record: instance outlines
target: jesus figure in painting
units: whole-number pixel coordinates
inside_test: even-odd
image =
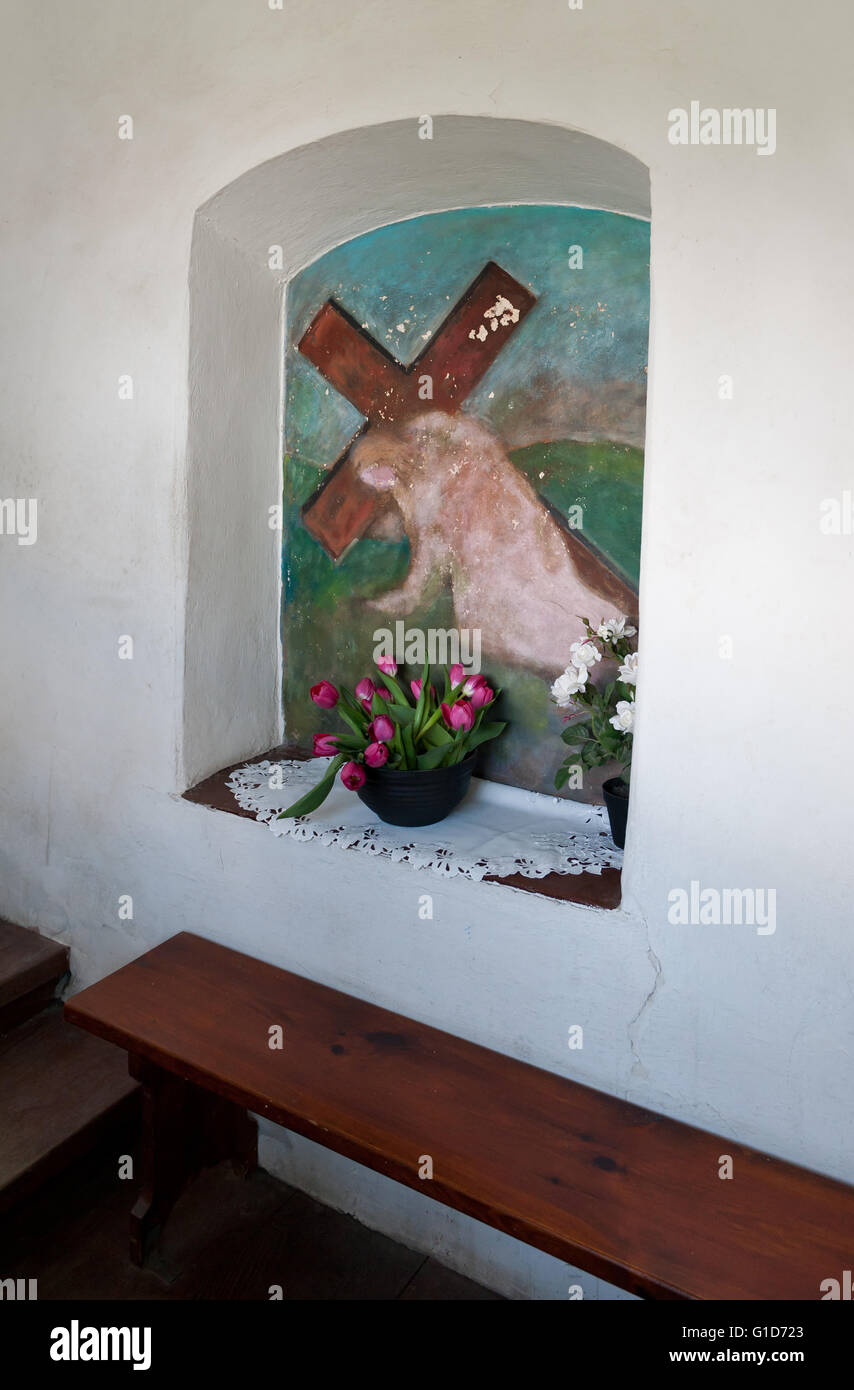
[[[587,545],[560,524],[509,459],[500,439],[485,425],[471,416],[436,411],[416,416],[398,429],[372,429],[356,444],[352,457],[357,473],[368,486],[393,499],[410,543],[410,568],[403,584],[372,601],[373,606],[392,616],[404,616],[432,601],[443,586],[450,586],[457,626],[480,630],[483,648],[504,659],[548,674],[578,636],[580,616],[589,616],[596,624],[607,610],[631,615],[636,602],[634,594]]]

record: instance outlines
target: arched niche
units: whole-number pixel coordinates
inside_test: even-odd
[[[435,117],[431,139],[420,139],[417,117],[345,132],[285,153],[236,179],[197,210],[193,234],[190,271],[190,339],[187,489],[189,531],[185,640],[183,759],[185,785],[278,743],[282,739],[281,534],[272,522],[281,498],[283,441],[285,293],[289,280],[326,251],[371,229],[426,213],[497,204],[565,204],[649,218],[649,178],[646,166],[626,152],[584,133],[546,124],[481,117]]]

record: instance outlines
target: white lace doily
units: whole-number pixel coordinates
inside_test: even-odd
[[[539,879],[551,873],[569,874],[600,873],[605,866],[621,867],[623,855],[611,841],[605,809],[475,778],[466,798],[445,821],[421,828],[398,827],[384,823],[337,779],[326,801],[313,813],[299,818],[276,819],[280,813],[320,780],[330,760],[321,758],[305,761],[257,762],[233,771],[227,782],[241,808],[251,811],[277,835],[288,835],[300,840],[318,839],[321,843],[383,856],[447,875],[461,874],[478,881],[488,875],[504,877],[517,873]],[[281,769],[282,787],[270,786],[276,769]]]

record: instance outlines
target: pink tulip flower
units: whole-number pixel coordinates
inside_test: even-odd
[[[338,738],[334,735],[314,733],[313,738],[313,755],[316,757],[334,755],[337,751]]]
[[[381,698],[386,701],[392,701],[392,694],[386,687],[377,687],[375,693]]]
[[[458,663],[451,666],[449,676],[451,687],[454,688],[462,683],[465,678],[465,672],[464,667]]]
[[[335,686],[328,681],[324,680],[310,688],[310,695],[313,702],[320,707],[327,709],[332,708],[338,703],[339,693]]]
[[[475,711],[487,705],[495,698],[493,691],[485,682],[475,687],[471,694],[471,705]]]
[[[370,730],[370,732],[376,741],[382,743],[388,743],[394,736],[394,725],[391,719],[385,715],[379,715],[373,721]]]
[[[446,723],[451,730],[469,732],[474,724],[474,711],[471,703],[465,700],[458,700],[454,705],[450,706],[443,702],[441,708]]]
[[[340,773],[340,777],[345,786],[351,790],[357,790],[365,783],[365,773],[363,768],[357,763],[353,761],[349,761],[342,766]]]
[[[465,682],[464,687],[464,693],[471,698],[477,688],[487,684],[486,679],[482,674],[471,675]]]
[[[388,658],[383,658],[377,662],[378,669],[385,675],[393,677],[396,675],[398,668],[396,663],[392,660]]]
[[[420,698],[422,687],[422,680],[420,679],[410,681],[410,687],[413,695],[416,700]],[[431,682],[430,689],[430,693],[434,700],[436,697],[436,692],[435,687]]]
[[[382,742],[372,742],[366,748],[364,754],[364,758],[367,765],[373,768],[378,768],[383,766],[387,762],[389,754],[388,749],[386,744]]]
[[[364,704],[365,700],[370,701],[376,688],[373,681],[366,676],[355,685],[355,695],[358,700]]]

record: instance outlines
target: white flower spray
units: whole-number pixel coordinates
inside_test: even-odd
[[[561,737],[571,751],[556,773],[555,784],[558,789],[565,785],[573,768],[578,766],[587,769],[615,761],[621,765],[623,781],[629,784],[636,708],[635,697],[638,669],[638,652],[630,649],[630,640],[638,631],[622,615],[603,620],[594,631],[588,619],[582,619],[588,636],[572,644],[570,650],[571,662],[551,686],[551,697],[559,708],[571,711]],[[617,663],[616,676],[598,687],[591,678],[591,673],[602,662],[605,669]]]

